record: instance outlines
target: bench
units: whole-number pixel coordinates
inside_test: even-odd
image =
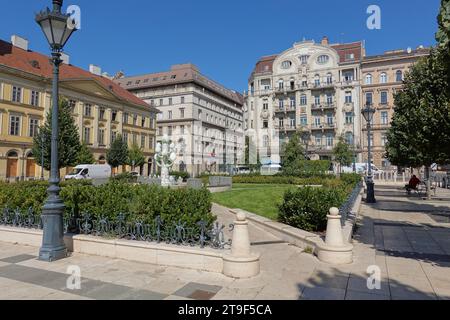
[[[424,197],[427,196],[428,192],[428,187],[426,182],[422,182],[414,189],[410,189],[406,188],[407,194],[411,196],[412,192],[420,197]],[[431,184],[431,188],[430,186],[431,191],[434,191],[435,195],[437,190],[436,185]]]

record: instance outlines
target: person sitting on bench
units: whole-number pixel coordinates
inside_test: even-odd
[[[409,182],[409,184],[405,186],[406,189],[408,193],[412,191],[413,190],[417,190],[417,187],[421,182],[417,177],[416,175],[413,175]]]

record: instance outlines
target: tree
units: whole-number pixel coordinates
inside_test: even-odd
[[[93,164],[96,162],[93,154],[89,148],[86,143],[83,143],[78,154],[77,163],[78,165],[87,164]]]
[[[283,146],[283,172],[287,174],[295,174],[301,167],[301,160],[305,160],[305,156],[299,133],[296,133],[291,136],[288,143]]]
[[[106,159],[108,163],[112,168],[116,168],[122,165],[123,165],[127,164],[128,158],[128,146],[123,140],[122,136],[119,134],[112,143],[111,146],[106,155]]]
[[[72,116],[67,100],[63,99],[59,103],[59,125],[58,148],[59,161],[58,168],[71,167],[76,165],[79,151],[81,147],[80,138],[77,127]],[[44,160],[44,167],[47,171],[51,169],[51,150],[52,114],[51,111],[47,114],[47,118],[45,124],[39,128],[39,133],[34,138],[32,152],[36,159],[41,159],[42,153]]]
[[[338,162],[340,167],[340,172],[342,172],[342,167],[347,166],[348,166],[352,163],[353,159],[353,153],[350,147],[346,142],[342,136],[341,136],[338,143],[335,147],[333,151],[334,157],[336,162]]]
[[[446,79],[446,70],[438,50],[433,49],[429,57],[422,59],[411,68],[405,79],[403,89],[395,95],[395,103],[396,107],[390,130],[388,132],[387,157],[393,164],[414,167],[424,166],[428,168],[432,163],[446,164],[450,158],[450,109],[447,94],[448,87]]]
[[[145,164],[145,157],[142,150],[138,145],[134,143],[128,152],[128,155],[127,164],[133,167],[133,171],[135,167],[140,167]]]
[[[441,4],[440,11],[438,17],[438,24],[439,28],[436,34],[436,38],[438,45],[439,51],[444,64],[447,70],[447,83],[450,83],[450,0],[441,0]]]

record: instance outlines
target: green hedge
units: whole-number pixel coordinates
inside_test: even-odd
[[[114,219],[120,213],[126,213],[129,220],[138,220],[144,223],[152,223],[157,216],[161,216],[164,222],[169,224],[177,222],[185,223],[185,227],[196,227],[197,221],[204,220],[211,224],[215,219],[211,212],[211,193],[205,189],[200,190],[186,189],[167,189],[156,186],[142,185],[132,185],[116,181],[113,181],[97,187],[83,183],[70,183],[63,186],[61,196],[66,206],[65,215],[76,214],[80,215],[85,212],[90,213],[93,217]],[[24,210],[32,207],[36,213],[41,213],[43,204],[47,196],[46,190],[48,185],[42,182],[28,182],[13,184],[0,184],[0,209],[5,207]]]
[[[340,207],[346,200],[349,194],[345,187],[331,188],[308,188],[301,188],[288,190],[285,194],[283,203],[279,207],[279,222],[307,231],[314,232],[321,232],[326,230],[327,222],[327,216],[331,207]]]
[[[170,176],[174,176],[176,178],[174,179],[179,179],[181,177],[185,183],[190,177],[190,174],[188,172],[176,171],[172,171],[171,173],[170,171]]]
[[[330,170],[331,166],[331,162],[327,160],[319,160],[315,161],[303,160],[299,160],[295,165],[288,168],[283,168],[281,175],[287,175],[292,176],[290,175],[301,177],[307,177],[322,176],[326,175]]]

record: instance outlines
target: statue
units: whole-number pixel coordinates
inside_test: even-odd
[[[162,142],[157,144],[156,149],[155,159],[157,166],[161,168],[161,186],[165,187],[169,187],[171,184],[169,173],[170,169],[173,165],[176,159],[176,148],[174,143],[172,143],[167,135],[164,135]]]

